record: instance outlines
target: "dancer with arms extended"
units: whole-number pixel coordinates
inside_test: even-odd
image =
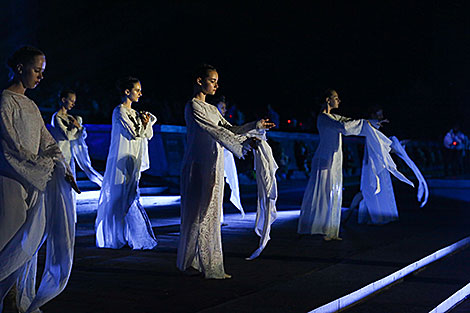
[[[13,80],[10,86],[2,92],[0,103],[0,259],[0,313],[2,310],[4,297],[10,289],[11,303],[7,304],[14,311],[38,313],[41,306],[59,294],[65,287],[71,271],[75,230],[71,185],[79,192],[72,175],[57,144],[46,128],[38,108],[34,102],[25,95],[26,89],[34,89],[43,78],[46,62],[44,53],[33,47],[22,47],[14,53],[7,62],[13,74]],[[43,243],[47,246],[43,274],[36,293],[37,254]]]
[[[233,126],[224,119],[216,107],[206,102],[206,95],[214,95],[218,87],[218,74],[215,68],[209,65],[203,65],[196,71],[194,79],[194,98],[185,106],[185,117],[187,129],[187,145],[184,157],[181,178],[181,222],[179,243],[177,259],[177,266],[182,272],[192,268],[204,274],[205,278],[212,279],[224,279],[232,277],[225,273],[222,250],[220,216],[223,197],[224,177],[224,158],[223,147],[232,152],[236,157],[241,158],[250,148],[250,144],[254,144],[254,139],[249,139],[242,135],[255,128],[270,128],[275,125],[264,119],[239,126]]]
[[[123,102],[114,109],[112,117],[112,125],[111,140],[103,183],[99,199],[97,217],[95,224],[97,247],[118,249],[127,244],[133,249],[153,249],[157,244],[150,221],[140,201],[139,183],[141,172],[149,168],[148,141],[154,136],[152,127],[157,118],[148,112],[138,112],[131,107],[133,103],[138,102],[142,94],[142,88],[139,80],[132,77],[127,77],[118,81],[117,86]]]
[[[351,203],[351,209],[358,206],[358,223],[363,224],[384,224],[398,220],[399,216],[392,183],[391,176],[389,171],[380,171],[377,176],[370,174],[373,170],[372,165],[369,161],[369,151],[367,146],[365,147],[361,179],[361,190],[353,199]],[[403,160],[410,168],[416,176],[418,180],[418,199],[421,203],[421,208],[425,205],[427,201],[429,193],[427,184],[424,177],[414,162],[409,157],[404,147],[396,137],[391,136],[391,151]],[[370,117],[369,121],[372,126],[377,129],[381,128],[383,124],[390,122],[383,116],[383,109],[379,106],[373,106],[370,110]],[[373,188],[375,180],[380,182],[380,190],[377,192],[376,188]]]
[[[311,175],[303,198],[298,226],[298,234],[323,234],[326,241],[333,240],[342,240],[339,236],[339,231],[341,214],[342,194],[342,135],[359,135],[361,131],[364,120],[353,120],[330,112],[338,108],[341,101],[336,91],[332,89],[327,89],[324,96],[325,101],[322,110],[317,119],[317,125],[320,136],[320,141],[311,163]]]

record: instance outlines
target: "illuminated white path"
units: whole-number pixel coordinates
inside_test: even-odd
[[[361,300],[389,286],[393,283],[418,270],[429,264],[469,246],[470,244],[470,237],[467,237],[449,246],[439,250],[395,272],[362,288],[313,310],[308,313],[322,313],[337,312],[360,301]],[[441,312],[447,312],[438,310],[439,311],[430,311],[434,313]],[[450,308],[459,301],[448,307]]]

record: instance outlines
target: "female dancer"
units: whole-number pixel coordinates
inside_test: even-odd
[[[127,244],[133,249],[153,249],[157,244],[150,221],[143,207],[140,202],[139,183],[141,172],[149,168],[148,141],[154,136],[152,127],[157,118],[148,112],[138,112],[131,107],[134,102],[138,102],[142,94],[141,83],[137,78],[127,77],[118,82],[117,86],[122,98],[122,103],[114,109],[112,117],[112,125],[111,140],[103,183],[99,199],[97,217],[95,224],[97,247],[118,249]]]
[[[311,173],[309,181],[303,198],[298,226],[298,234],[323,234],[326,241],[332,240],[341,240],[339,233],[340,220],[342,197],[342,135],[358,135],[361,131],[364,120],[353,120],[331,113],[331,110],[338,108],[341,101],[340,100],[338,94],[335,90],[329,89],[324,94],[325,103],[321,113],[317,119],[317,126],[320,136],[320,140],[319,145],[312,160]]]
[[[384,224],[395,221],[399,219],[390,172],[388,171],[382,171],[376,176],[370,174],[373,170],[372,165],[369,161],[369,151],[366,144],[361,175],[361,191],[353,199],[351,206],[351,210],[356,204],[358,207],[358,223],[363,224]],[[427,184],[423,176],[417,166],[409,157],[399,140],[395,136],[390,136],[392,153],[393,152],[403,160],[407,164],[417,177],[419,183],[418,188],[418,201],[422,201],[421,208],[426,204],[429,192]],[[383,124],[390,122],[384,118],[382,107],[375,106],[369,111],[371,112],[369,121],[374,128],[379,129]],[[371,187],[374,185],[373,181],[379,181],[381,191],[377,192],[376,188]]]
[[[39,312],[39,307],[56,296],[64,289],[70,274],[73,257],[74,233],[75,228],[71,190],[64,177],[73,185],[73,177],[65,161],[57,144],[46,128],[38,108],[34,102],[25,95],[26,89],[34,89],[43,78],[46,62],[44,53],[33,47],[22,47],[14,53],[7,63],[13,74],[13,80],[10,86],[2,92],[0,104],[0,287],[0,311],[2,311],[4,296],[10,290],[17,290],[16,295],[17,311],[26,312]],[[45,241],[47,246],[45,268],[36,294],[36,285],[37,253]]]
[[[198,69],[194,78],[194,98],[185,106],[185,117],[187,128],[187,145],[184,157],[181,178],[181,226],[177,260],[177,266],[183,272],[191,267],[203,273],[205,278],[220,279],[230,278],[231,276],[225,273],[223,262],[220,221],[224,182],[224,171],[223,146],[240,159],[247,152],[254,140],[241,135],[252,129],[259,128],[270,128],[275,125],[264,119],[237,127],[233,126],[224,119],[216,107],[206,102],[206,95],[214,95],[218,87],[218,74],[215,68],[209,65],[204,65]]]
[[[97,171],[92,168],[90,159],[88,153],[88,148],[85,141],[86,135],[85,129],[82,125],[82,118],[79,116],[75,117],[67,113],[75,106],[76,98],[76,94],[73,90],[67,89],[60,92],[60,109],[52,117],[51,126],[52,124],[51,133],[52,135],[57,142],[62,152],[74,175],[76,174],[75,167],[75,160],[91,181],[95,183],[101,187],[103,178]]]

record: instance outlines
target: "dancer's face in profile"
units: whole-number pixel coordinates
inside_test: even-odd
[[[197,79],[197,82],[201,87],[202,92],[207,95],[213,95],[215,94],[217,89],[218,89],[218,74],[217,72],[212,70],[208,72],[206,77]]]
[[[138,82],[137,83],[136,82],[131,90],[128,89],[125,91],[128,98],[133,102],[138,102],[140,98],[142,95],[142,89],[141,84],[142,83]]]
[[[331,95],[331,96],[326,99],[327,104],[329,105],[331,109],[335,109],[338,108],[341,101],[336,91],[333,91]]]
[[[25,88],[30,89],[34,89],[40,82],[44,78],[43,75],[46,65],[46,59],[44,55],[39,55],[34,57],[31,61],[25,64],[18,64],[18,75],[20,80]]]
[[[226,107],[226,103],[221,101],[218,104],[217,102],[217,107],[222,116],[226,116],[225,115],[227,111]]]
[[[63,104],[63,105],[67,111],[72,109],[75,105],[76,101],[76,95],[71,93],[66,97],[62,98],[61,100]]]

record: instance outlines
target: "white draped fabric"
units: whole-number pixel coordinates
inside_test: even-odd
[[[428,186],[424,177],[414,162],[410,158],[406,152],[404,147],[395,136],[389,137],[392,141],[392,148],[396,155],[400,157],[410,168],[418,179],[418,187],[417,198],[420,203],[421,201],[421,208],[427,203],[429,192]]]
[[[87,135],[84,127],[81,136],[76,140],[71,141],[71,147],[75,160],[79,166],[87,176],[89,180],[101,187],[103,180],[103,176],[99,173],[92,167],[91,162],[88,151],[88,147],[85,141]]]
[[[224,148],[224,176],[230,188],[231,192],[230,200],[235,207],[239,210],[243,217],[246,216],[240,200],[239,184],[237,170],[234,158],[232,153],[228,150]],[[221,210],[221,223],[224,219],[223,212],[223,205]]]
[[[150,221],[140,201],[139,183],[141,172],[149,168],[148,141],[153,135],[152,125],[156,122],[156,117],[152,115],[149,123],[144,127],[137,111],[120,105],[113,110],[111,140],[103,182],[98,205],[97,217],[95,222],[96,240],[97,247],[118,249],[127,244],[133,249],[153,249],[157,244]]]
[[[394,195],[390,172],[399,179],[413,186],[411,182],[396,170],[396,166],[389,153],[396,144],[375,128],[369,125],[363,129],[362,135],[366,136],[366,142],[361,179],[361,191],[364,199],[359,203],[358,223],[379,224],[383,224],[398,220],[398,212]]]
[[[239,158],[243,157],[245,150],[243,143],[247,138],[241,135],[256,127],[256,122],[249,123],[242,126],[233,126],[224,119],[216,107],[203,101],[194,98],[185,106],[185,116],[187,131],[187,144],[183,162],[181,178],[181,222],[177,261],[178,268],[183,271],[191,267],[200,271],[208,278],[225,279],[221,238],[220,217],[223,198],[224,179],[224,161],[223,146]]]
[[[361,182],[361,190],[363,198],[359,204],[358,215],[358,224],[384,224],[398,220],[398,212],[394,195],[390,173],[387,171],[383,171],[378,174],[378,179],[380,182],[380,191],[376,194],[376,189],[369,187],[371,175],[364,175],[366,171],[371,170],[365,158],[363,164]],[[375,181],[375,177],[371,178]]]
[[[391,178],[388,171],[381,171],[378,175],[378,179],[380,183],[380,190],[372,189],[370,180],[373,174],[370,174],[372,170],[365,155],[361,180],[361,191],[363,195],[363,200],[359,203],[358,223],[379,224],[384,224],[398,219],[398,213]],[[419,182],[417,195],[422,207],[426,204],[429,193],[427,184],[423,176],[413,161],[409,157],[401,144],[395,136],[390,137],[392,151],[396,153],[412,170],[418,179]]]
[[[362,128],[360,136],[366,136],[366,145],[368,153],[368,160],[371,170],[366,173],[370,176],[369,182],[376,193],[379,193],[381,187],[378,173],[379,174],[383,171],[387,170],[398,179],[414,187],[414,184],[401,173],[397,169],[395,164],[390,154],[392,143],[393,142],[381,132],[368,123]]]
[[[298,226],[298,233],[303,234],[323,234],[332,238],[339,238],[339,232],[342,196],[342,135],[359,135],[364,124],[364,120],[353,120],[334,114],[329,114],[321,113],[317,119],[317,126],[320,136],[320,142],[312,160],[311,173],[303,198]]]
[[[17,288],[17,305],[20,312],[40,312],[39,307],[58,295],[65,287],[71,271],[75,229],[71,186],[64,180],[67,165],[54,139],[47,130],[37,107],[33,101],[23,95],[3,90],[0,106],[0,138],[1,142],[0,167],[0,312],[3,306],[3,299],[10,288],[16,284]],[[46,257],[44,271],[36,293],[37,252],[45,241],[46,245]]]
[[[259,246],[251,255],[247,260],[252,260],[259,256],[266,246],[270,238],[270,232],[272,223],[276,220],[277,215],[276,204],[278,194],[277,189],[276,172],[278,168],[273,156],[271,148],[267,142],[266,134],[266,130],[260,130],[257,135],[252,131],[248,133],[248,136],[254,136],[261,140],[258,145],[253,151],[254,155],[254,164],[256,172],[256,177],[258,194],[257,205],[257,213],[255,223],[255,233],[262,238],[260,238]]]
[[[51,125],[51,133],[57,143],[70,167],[73,171],[74,177],[76,177],[75,166],[75,160],[78,165],[85,173],[90,180],[101,187],[103,179],[103,176],[93,169],[88,152],[88,147],[85,141],[87,135],[86,130],[82,125],[82,118],[78,115],[76,119],[82,128],[80,129],[74,126],[71,119],[72,116],[68,115],[66,117],[58,115],[57,112],[52,116]]]

